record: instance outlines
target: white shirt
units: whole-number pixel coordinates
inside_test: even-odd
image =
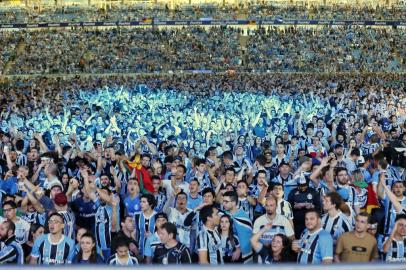
[[[288,219],[284,216],[277,214],[273,220],[270,220],[267,214],[264,214],[257,219],[254,224],[253,231],[254,234],[259,232],[263,227],[269,223],[272,223],[272,228],[263,234],[260,239],[262,243],[265,243],[270,244],[275,234],[281,233],[287,236],[287,237],[291,237],[294,235],[294,231],[291,224]]]

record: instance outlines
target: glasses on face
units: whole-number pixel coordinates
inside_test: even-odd
[[[5,208],[4,207],[3,212],[8,212],[13,210],[16,208]]]
[[[59,224],[57,223],[61,224],[64,223],[58,220],[49,220],[48,223],[51,224]]]

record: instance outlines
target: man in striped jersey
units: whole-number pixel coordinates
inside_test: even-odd
[[[228,212],[233,219],[234,228],[234,232],[236,232],[239,239],[240,239],[240,243],[242,255],[243,262],[248,263],[252,262],[252,249],[250,239],[252,236],[252,223],[249,217],[242,209],[238,209],[237,205],[238,197],[237,193],[232,191],[226,191],[223,196],[223,206],[224,210]]]
[[[152,257],[154,254],[155,249],[161,242],[157,232],[158,228],[160,228],[163,224],[168,222],[168,218],[166,214],[161,212],[162,213],[157,213],[155,216],[155,230],[154,234],[150,234],[147,238],[145,242],[145,247],[144,252],[145,260],[147,264],[151,264],[152,262]]]
[[[161,190],[161,180],[159,176],[153,176],[151,177],[152,181],[152,184],[154,188],[154,192],[153,195],[155,196],[156,204],[155,208],[154,209],[157,213],[162,212],[167,199],[166,193]]]
[[[220,221],[220,217],[217,208],[212,205],[208,205],[203,207],[200,211],[199,216],[204,225],[197,238],[197,247],[199,260],[199,264],[224,264],[223,259],[223,254],[221,246],[221,238],[219,234],[216,229]]]
[[[55,265],[64,264],[71,264],[75,251],[75,244],[73,240],[67,236],[63,235],[64,225],[64,220],[62,214],[54,213],[50,215],[48,222],[49,234],[45,234],[36,239],[32,248],[31,255],[30,263],[33,264]]]
[[[175,201],[176,199],[176,207],[167,207],[172,204],[172,200],[168,200],[168,202],[165,206],[164,211],[168,216],[169,222],[173,223],[177,226],[178,240],[189,248],[190,248],[190,234],[192,226],[193,218],[195,214],[192,210],[187,208],[187,194],[181,190],[176,196]]]
[[[140,256],[144,256],[145,241],[148,236],[155,232],[155,225],[156,219],[155,217],[156,213],[154,209],[156,203],[155,198],[152,194],[143,194],[140,199],[141,209],[141,213],[134,215],[134,221],[136,233],[136,239],[139,245],[140,249]]]
[[[321,263],[328,264],[332,263],[333,257],[333,240],[330,234],[322,229],[321,224],[320,213],[315,209],[311,209],[306,212],[305,217],[305,223],[306,229],[303,233],[299,241],[294,241],[292,245],[292,250],[298,253],[298,257],[297,261],[301,264],[319,264]]]
[[[88,191],[88,195],[92,200],[97,208],[95,216],[95,232],[97,248],[102,251],[104,258],[109,258],[111,254],[111,234],[115,232],[117,228],[117,218],[118,214],[117,209],[118,199],[116,199],[111,196],[111,191],[107,186],[97,190],[97,196],[94,190],[89,192],[89,185],[85,180],[85,188]]]
[[[339,207],[344,203],[342,198],[337,192],[331,192],[324,196],[323,204],[323,208],[326,213],[322,218],[322,226],[324,230],[331,234],[335,243],[341,234],[352,230],[352,226],[350,221],[346,215],[339,210]]]
[[[238,197],[237,208],[242,210],[243,211],[249,216],[250,220],[254,220],[254,210],[257,203],[257,201],[253,194],[249,194],[249,186],[247,182],[243,180],[239,180],[237,184],[237,191]]]
[[[386,255],[386,262],[406,262],[406,215],[402,214],[397,216],[395,224],[391,234],[386,240],[383,246],[383,250]]]
[[[352,215],[353,216],[354,216],[360,212],[360,204],[359,204],[357,191],[354,187],[349,185],[349,179],[348,170],[345,168],[341,167],[336,169],[336,183],[337,185],[336,190],[348,205],[350,208]]]
[[[15,239],[21,244],[23,244],[28,241],[29,232],[30,228],[30,224],[28,222],[21,218],[17,217],[17,206],[15,202],[13,201],[7,201],[3,203],[3,210],[4,216],[7,220],[12,221],[15,225]]]
[[[20,264],[20,265],[24,264],[24,253],[22,248],[20,244],[16,241],[15,236],[15,224],[11,221],[7,220],[0,224],[0,239],[4,244],[0,251],[0,264],[8,263],[9,264]]]
[[[396,215],[398,211],[395,208],[394,204],[390,199],[389,194],[385,193],[385,188],[389,190],[388,186],[386,184],[386,177],[384,173],[381,173],[379,183],[377,189],[378,193],[378,197],[383,200],[383,204],[385,211],[386,215],[385,213],[384,235],[390,235],[391,231],[394,226]],[[406,198],[404,194],[406,190],[405,186],[403,182],[394,182],[391,188],[391,193],[400,204],[404,207],[406,207]]]
[[[72,239],[76,238],[75,237],[75,230],[76,220],[75,216],[72,211],[68,208],[68,200],[66,195],[62,192],[61,192],[56,195],[55,194],[54,205],[55,209],[62,217],[63,215],[64,223],[64,234]]]

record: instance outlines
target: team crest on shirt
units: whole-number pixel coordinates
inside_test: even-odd
[[[308,200],[312,200],[313,197],[312,194],[308,194],[307,197]]]

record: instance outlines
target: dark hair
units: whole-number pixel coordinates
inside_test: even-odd
[[[149,158],[151,161],[152,158],[150,154],[145,153],[141,155],[141,159],[145,157]]]
[[[42,225],[37,223],[33,223],[32,225],[31,223],[29,234],[28,240],[31,241],[35,240],[33,238],[33,234],[37,232],[40,228],[44,228],[44,229],[46,228]]]
[[[337,167],[335,170],[336,175],[339,175],[337,174],[341,171],[345,171],[348,172],[347,168],[343,167]]]
[[[255,162],[256,160],[261,166],[265,166],[267,160],[265,156],[261,154],[259,155],[255,158]]]
[[[60,214],[56,212],[55,212],[51,214],[50,214],[48,218],[49,221],[53,216],[55,216],[59,217],[62,221],[64,223],[65,222],[64,217]]]
[[[211,205],[206,205],[200,210],[199,217],[203,224],[206,224],[207,220],[214,212],[215,206]]]
[[[14,235],[16,228],[16,227],[13,221],[9,220],[2,221],[4,222],[2,223],[7,224],[8,228],[7,231],[11,230]]]
[[[197,183],[200,187],[200,183],[198,179],[196,178],[192,178],[189,183],[193,182],[197,182]]]
[[[267,192],[269,192],[273,190],[276,186],[281,186],[283,191],[284,191],[284,187],[282,183],[276,182],[271,182],[268,187]]]
[[[328,192],[330,193],[326,194],[326,197],[329,197],[331,201],[331,204],[335,205],[335,207],[337,210],[341,207],[342,203],[344,203],[343,199],[340,195],[339,193],[335,192]]]
[[[261,173],[267,175],[267,172],[264,170],[260,170],[257,172],[257,176],[258,175]]]
[[[206,160],[204,159],[198,158],[200,159],[197,159],[195,163],[196,167],[200,166],[202,164],[206,164]]]
[[[224,197],[230,197],[230,200],[234,202],[237,202],[238,200],[238,196],[236,192],[232,191],[228,191],[224,193],[223,196]]]
[[[15,209],[17,208],[17,204],[13,201],[9,200],[3,203],[3,209],[5,205],[9,205],[11,208]]]
[[[89,258],[89,262],[92,263],[97,263],[97,256],[96,241],[95,236],[94,238],[93,234],[86,232],[88,233],[83,234],[81,238],[81,239],[85,237],[91,238],[93,243],[95,244],[92,249],[91,254]],[[77,255],[76,262],[78,263],[82,260],[83,256],[83,252],[81,247],[80,250]]]
[[[225,169],[225,173],[226,175],[227,171],[232,171],[235,175],[235,169],[233,167],[229,167]]]
[[[181,191],[177,194],[175,198],[176,198],[177,200],[180,195],[185,195],[187,200],[188,195],[187,197],[187,192],[186,194],[183,190]]]
[[[168,234],[169,236],[169,234],[173,234],[173,235],[172,239],[176,239],[177,235],[177,230],[176,225],[172,224],[174,223],[167,222],[162,225],[161,226],[160,228],[165,230]]]
[[[154,196],[155,195],[149,194],[145,194],[141,195],[140,199],[145,198],[152,209],[153,208],[156,206],[156,200]]]
[[[320,212],[316,209],[309,209],[305,211],[305,216],[310,213],[315,213],[319,219],[321,217]]]
[[[224,160],[225,159],[228,159],[233,160],[233,155],[231,151],[225,151],[222,156]]]
[[[124,237],[120,236],[115,239],[116,246],[116,250],[113,252],[116,252],[119,247],[123,247],[124,246],[128,248],[130,243],[128,239]]]
[[[24,141],[20,139],[16,141],[16,150],[21,151],[24,149]]]
[[[361,212],[357,214],[356,217],[357,218],[359,216],[365,217],[369,220],[370,215],[368,213],[364,212]]]
[[[406,221],[406,215],[404,214],[400,214],[396,216],[395,221],[396,222],[401,219],[405,219]]]
[[[248,189],[249,186],[247,182],[248,181],[243,180],[239,180],[237,183],[237,187],[240,183],[244,183]]]
[[[154,175],[152,176],[151,177],[151,181],[156,180],[161,180],[160,176]]]
[[[280,253],[281,258],[280,262],[289,262],[294,261],[294,256],[291,247],[291,240],[285,235],[280,233],[273,235],[273,239],[278,236],[279,237],[282,239],[283,249],[282,247],[281,255]],[[269,255],[272,259],[273,257],[273,253],[272,248],[270,248],[268,249],[269,253]]]
[[[203,196],[207,193],[211,193],[215,199],[215,196],[216,198],[215,192],[212,188],[208,187],[207,187],[205,188],[204,188],[202,192],[202,196]]]
[[[351,156],[359,156],[357,157],[361,156],[360,150],[357,148],[355,148],[351,150],[350,155]]]
[[[180,164],[176,167],[178,168],[181,167],[183,169],[183,173],[186,173],[187,171],[186,167],[182,164]]]
[[[228,233],[228,237],[230,240],[231,245],[233,249],[236,248],[236,244],[234,240],[234,233],[233,224],[233,220],[229,215],[225,214],[219,219],[226,218],[227,218],[230,224],[230,227]],[[220,224],[219,224],[217,229],[220,235],[222,233],[221,226]]]
[[[385,168],[386,170],[388,166],[388,162],[384,159],[383,159],[379,161],[378,164],[381,168],[385,170]]]

